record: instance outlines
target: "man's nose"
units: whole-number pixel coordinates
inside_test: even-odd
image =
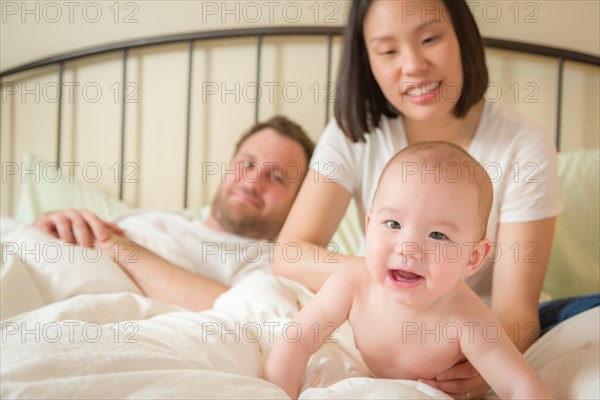
[[[238,177],[237,183],[243,186],[247,190],[252,191],[255,193],[262,191],[267,183],[268,178],[262,169],[259,165],[255,164],[251,168],[249,167],[242,168],[241,172]]]

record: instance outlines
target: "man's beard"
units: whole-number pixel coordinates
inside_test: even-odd
[[[211,214],[226,231],[242,236],[258,239],[272,239],[279,231],[284,221],[276,215],[265,216],[246,213],[243,206],[228,207],[227,203],[229,200],[227,194],[219,193],[213,200],[211,210]]]

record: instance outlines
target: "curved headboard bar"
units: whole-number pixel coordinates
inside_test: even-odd
[[[498,49],[549,57],[584,63],[597,66],[600,66],[600,56],[596,56],[591,54],[576,51],[567,49],[548,46],[522,42],[492,38],[484,38],[484,46],[491,48]]]
[[[6,76],[40,67],[90,56],[116,51],[167,44],[188,42],[192,41],[226,39],[265,36],[339,36],[343,35],[343,27],[296,26],[289,27],[278,27],[248,28],[193,32],[159,36],[148,38],[136,39],[91,47],[41,59],[14,67],[0,73],[0,78]]]
[[[331,75],[332,39],[336,37],[343,37],[344,26],[283,26],[281,27],[265,27],[193,32],[159,36],[125,41],[82,49],[44,58],[17,66],[0,72],[0,79],[8,76],[42,67],[53,65],[58,67],[58,80],[57,123],[56,130],[57,152],[55,158],[57,165],[61,161],[62,105],[62,83],[66,62],[111,52],[120,52],[122,61],[122,81],[124,86],[127,81],[127,65],[130,49],[177,43],[188,43],[188,66],[186,112],[186,141],[184,193],[184,203],[182,207],[187,208],[189,160],[191,86],[192,76],[193,48],[196,41],[241,38],[255,38],[257,51],[256,66],[256,84],[261,80],[261,50],[264,38],[271,36],[313,36],[327,38],[327,83]],[[560,150],[560,133],[562,109],[562,86],[564,65],[565,61],[573,61],[600,67],[600,57],[576,51],[540,45],[493,38],[484,38],[484,45],[489,48],[553,58],[557,60],[558,71],[557,76],[556,115],[556,128],[555,137],[557,150]],[[121,92],[120,156],[121,176],[125,165],[124,159],[125,153],[126,86]],[[123,200],[123,179],[119,179],[119,198]],[[325,103],[325,124],[329,119],[329,106]],[[259,102],[255,102],[255,120],[259,117]]]
[[[36,68],[109,52],[157,45],[200,40],[222,39],[248,37],[269,36],[343,36],[344,27],[338,26],[334,27],[322,26],[286,26],[284,27],[264,27],[193,32],[160,36],[124,41],[116,43],[101,45],[44,58],[17,66],[0,72],[0,78]],[[484,38],[484,43],[486,47],[550,57],[600,66],[600,57],[586,53],[560,48],[494,38]]]

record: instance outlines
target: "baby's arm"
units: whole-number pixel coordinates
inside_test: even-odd
[[[469,325],[475,329],[468,333],[465,329],[460,339],[461,351],[501,399],[551,399],[555,398],[545,384],[540,380],[503,329],[501,324],[491,311],[482,305],[478,319],[476,313],[471,321],[479,321]]]
[[[297,315],[294,322],[298,324],[301,333],[299,340],[293,342],[280,338],[273,348],[266,362],[264,378],[269,381],[278,385],[293,399],[297,398],[306,366],[311,355],[316,352],[331,335],[336,328],[347,319],[354,297],[354,274],[349,271],[342,271],[331,276],[315,296]]]

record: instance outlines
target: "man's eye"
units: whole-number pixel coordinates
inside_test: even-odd
[[[400,229],[401,227],[401,225],[396,221],[391,220],[387,220],[385,223],[388,228],[393,229]]]
[[[431,232],[429,236],[434,239],[439,240],[445,240],[449,238],[444,234],[440,232]]]

